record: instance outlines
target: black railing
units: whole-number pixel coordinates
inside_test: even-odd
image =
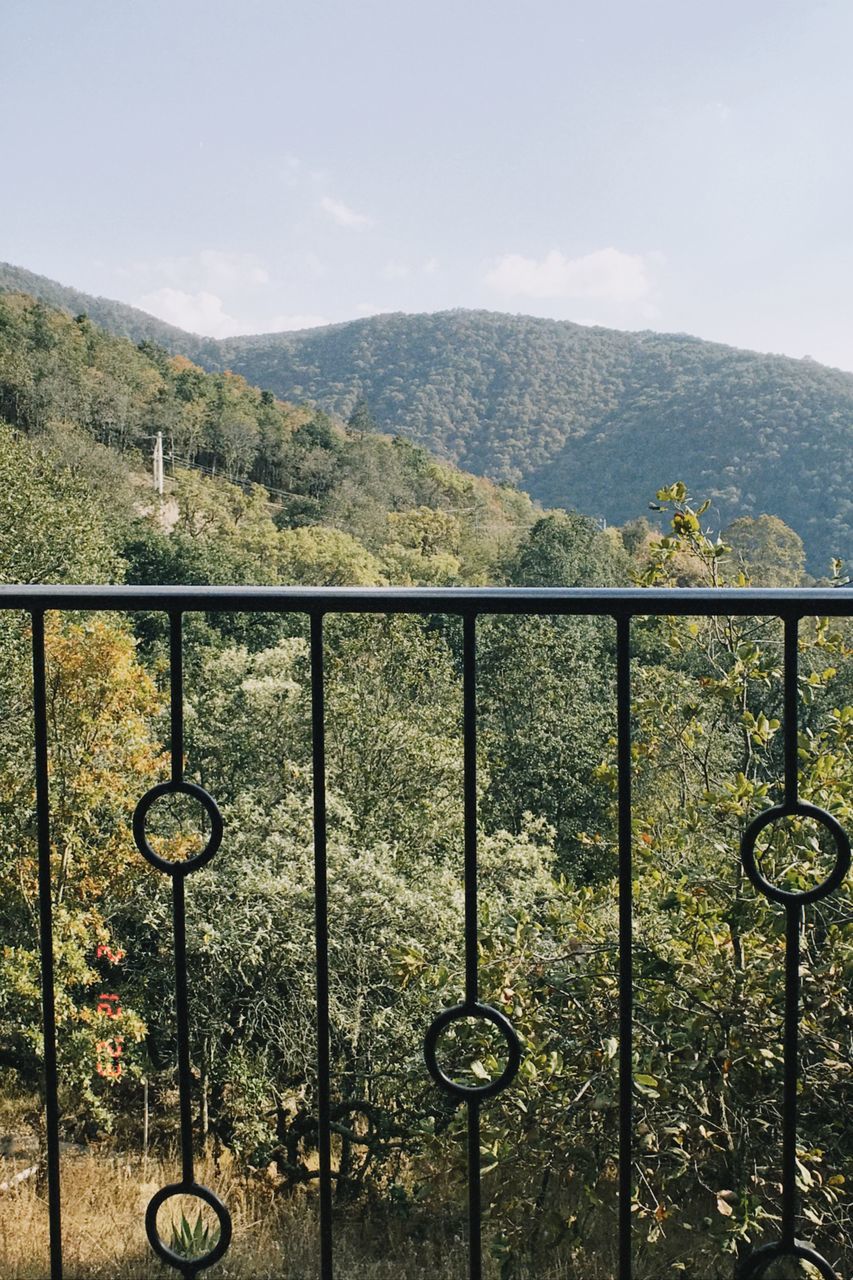
[[[478,980],[476,710],[476,623],[479,616],[501,614],[605,616],[616,620],[619,897],[619,1280],[631,1280],[633,944],[632,916],[631,697],[630,632],[634,616],[735,616],[780,618],[784,625],[784,796],[782,804],[761,811],[742,834],[741,857],[745,873],[758,890],[787,913],[783,1040],[782,1207],[780,1239],[751,1253],[740,1266],[739,1280],[758,1280],[778,1258],[798,1258],[811,1263],[826,1280],[841,1280],[832,1266],[814,1249],[797,1238],[796,1164],[800,969],[799,941],[803,907],[829,895],[842,884],[851,863],[849,837],[831,814],[798,798],[798,623],[804,617],[849,617],[853,612],[853,595],[843,590],[481,589],[376,589],[68,587],[16,586],[0,588],[0,608],[32,614],[35,749],[46,1130],[51,1280],[62,1280],[58,1095],[50,854],[51,844],[43,615],[50,610],[163,611],[169,615],[171,646],[171,778],[152,788],[138,803],[133,824],[135,841],[146,860],[172,880],[176,1014],[182,1180],[161,1188],[150,1201],[144,1222],[154,1253],[190,1280],[225,1254],[231,1239],[231,1216],[217,1195],[195,1181],[191,1114],[190,1023],[186,959],[184,880],[216,855],[224,830],[215,799],[183,776],[182,615],[188,612],[296,613],[310,616],[312,699],[317,1015],[320,1280],[332,1280],[334,1266],[330,1096],[329,957],[325,782],[324,615],[339,613],[453,614],[463,618],[464,865],[465,885],[465,995],[463,1003],[438,1013],[424,1040],[424,1064],[437,1085],[468,1106],[469,1276],[480,1280],[482,1269],[479,1124],[481,1104],[511,1085],[521,1060],[521,1044],[507,1016],[481,999]],[[799,893],[766,881],[755,855],[756,838],[766,826],[785,816],[809,817],[828,829],[836,846],[835,866],[821,884]],[[440,1033],[454,1020],[471,1017],[493,1023],[506,1040],[507,1058],[502,1075],[481,1086],[461,1085],[442,1072],[436,1053]],[[146,835],[145,818],[155,799],[167,793],[188,793],[206,809],[211,830],[205,848],[188,859],[172,863],[154,852]],[[219,1219],[219,1239],[207,1255],[189,1260],[172,1251],[157,1235],[157,1211],[166,1200],[180,1194],[196,1195],[211,1207]]]

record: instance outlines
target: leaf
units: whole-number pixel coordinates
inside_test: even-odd
[[[731,1217],[733,1214],[733,1207],[721,1196],[717,1196],[717,1210],[722,1216]]]

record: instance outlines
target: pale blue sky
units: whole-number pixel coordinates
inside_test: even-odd
[[[5,0],[0,17],[4,127],[1,134],[0,257],[84,289],[132,302],[186,327],[217,335],[337,321],[379,311],[482,307],[624,327],[680,331],[853,368],[853,166],[853,6],[849,0],[596,0],[418,0]]]

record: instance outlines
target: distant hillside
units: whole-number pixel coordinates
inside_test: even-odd
[[[85,310],[112,331],[150,339],[195,358],[207,368],[228,368],[288,399],[307,400],[346,417],[361,396],[378,428],[407,435],[468,470],[517,483],[545,503],[576,508],[618,523],[641,513],[657,485],[678,476],[698,495],[711,496],[720,526],[741,514],[777,514],[805,539],[811,572],[823,574],[832,555],[853,561],[853,375],[807,361],[753,353],[681,335],[629,333],[519,316],[463,311],[423,315],[386,315],[301,332],[204,341],[115,303],[92,300],[15,269],[0,269],[0,286],[24,288],[58,305]]]
[[[171,352],[177,352],[199,360],[207,352],[207,360],[211,367],[218,367],[219,357],[216,341],[189,333],[158,319],[139,309],[120,302],[93,296],[11,264],[0,263],[0,292],[19,292],[28,294],[53,307],[59,308],[73,315],[85,312],[92,321],[117,336],[129,338],[135,342],[146,341],[155,342]]]
[[[207,475],[192,500],[203,504],[186,519],[193,540],[201,536],[214,517],[210,508],[235,506],[235,494],[249,493],[249,506],[237,516],[255,575],[264,566],[252,512],[274,510],[277,528],[300,531],[315,556],[303,568],[312,581],[486,582],[499,578],[504,562],[537,517],[528,495],[463,472],[404,437],[392,438],[365,430],[351,432],[317,407],[290,404],[254,387],[235,372],[206,372],[182,355],[172,355],[148,339],[135,343],[112,335],[79,313],[74,317],[25,293],[0,293],[0,435],[5,443],[4,421],[85,476],[92,472],[106,476],[99,495],[108,508],[118,499],[113,480],[129,467],[138,473],[150,469],[155,433],[163,436],[169,476]],[[245,567],[229,553],[221,564],[206,551],[200,563],[173,564],[163,580],[242,581]]]
[[[467,469],[515,481],[545,503],[571,507],[621,523],[639,513],[664,477],[679,476],[698,494],[712,497],[720,526],[740,514],[774,513],[798,531],[806,543],[812,572],[824,573],[831,555],[853,558],[853,376],[812,362],[757,354],[682,336],[625,333],[559,322],[478,312],[455,312],[432,315],[387,315],[315,331],[228,340],[221,346],[228,364],[254,382],[346,413],[361,394],[378,424],[391,424]]]

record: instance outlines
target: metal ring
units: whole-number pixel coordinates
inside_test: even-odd
[[[145,1214],[145,1228],[147,1237],[152,1249],[162,1261],[191,1277],[199,1270],[207,1268],[223,1257],[229,1246],[232,1234],[232,1222],[228,1210],[219,1198],[207,1187],[193,1181],[167,1185],[156,1192],[149,1203]],[[203,1201],[213,1209],[217,1216],[220,1228],[219,1239],[210,1251],[198,1258],[184,1258],[164,1244],[158,1233],[156,1220],[159,1209],[166,1200],[177,1195],[193,1196]]]
[[[172,875],[185,875],[209,862],[220,846],[223,833],[223,823],[220,811],[214,799],[201,787],[193,783],[184,781],[167,781],[151,788],[138,803],[133,818],[133,834],[137,847],[149,863],[158,869]],[[148,841],[145,828],[148,811],[157,799],[166,794],[185,794],[197,799],[210,817],[211,829],[207,843],[201,851],[183,860],[171,860],[163,858],[153,850]]]
[[[787,905],[804,905],[820,900],[838,888],[843,881],[851,864],[851,851],[849,838],[837,820],[825,810],[809,803],[798,801],[790,805],[780,805],[769,808],[758,815],[747,828],[741,839],[741,859],[745,872],[755,887],[771,900]],[[768,881],[759,869],[755,855],[755,842],[761,831],[779,818],[794,816],[812,818],[827,829],[833,836],[836,846],[836,862],[828,876],[811,890],[791,891],[780,888]]]
[[[774,1261],[782,1257],[798,1258],[808,1262],[817,1268],[824,1280],[838,1280],[838,1275],[826,1260],[809,1245],[801,1241],[795,1240],[792,1245],[787,1246],[781,1243],[773,1243],[762,1247],[747,1257],[737,1270],[737,1280],[759,1280]]]
[[[423,1050],[425,1063],[430,1074],[437,1084],[455,1098],[469,1100],[483,1100],[495,1096],[510,1084],[518,1071],[521,1059],[521,1046],[517,1034],[508,1018],[500,1011],[489,1004],[478,1002],[470,1002],[457,1005],[445,1010],[436,1017],[426,1033]],[[437,1061],[437,1047],[439,1038],[444,1029],[453,1022],[466,1018],[477,1018],[490,1021],[500,1030],[507,1044],[508,1055],[506,1064],[501,1074],[487,1084],[472,1086],[460,1084],[444,1073]]]

